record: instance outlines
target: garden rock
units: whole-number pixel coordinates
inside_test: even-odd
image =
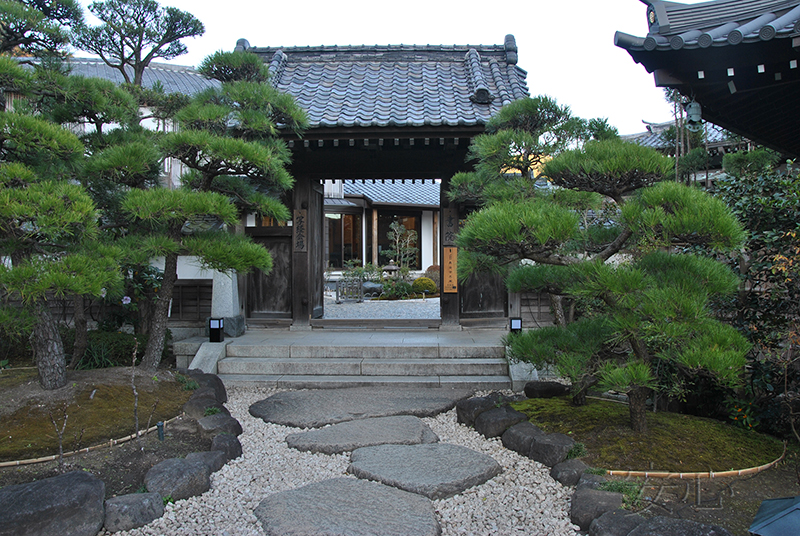
[[[259,504],[254,513],[267,535],[300,534],[320,534],[358,536],[439,536],[441,532],[432,504],[429,500],[421,496],[372,482],[348,478],[336,478],[315,483],[302,487],[270,495]]]
[[[555,480],[566,486],[575,486],[579,480],[584,471],[589,468],[585,463],[578,459],[570,459],[553,466],[550,472],[550,476]]]
[[[250,414],[267,422],[300,428],[317,428],[327,425],[364,418],[403,415],[413,415],[419,417],[435,416],[454,407],[457,401],[469,397],[473,391],[462,389],[438,388],[409,388],[357,387],[344,389],[324,389],[300,391],[285,391],[271,396],[250,406]]]
[[[504,446],[508,449],[523,455],[527,456],[530,451],[530,447],[535,437],[543,437],[546,433],[527,420],[516,424],[507,429],[502,435],[501,439]]]
[[[157,493],[164,498],[170,498],[175,501],[199,495],[210,489],[210,470],[201,463],[193,463],[181,458],[171,458],[158,463],[146,473],[144,483],[148,491]]]
[[[387,444],[396,444],[400,445],[423,444],[438,442],[439,438],[430,428],[427,424],[417,417],[411,416],[396,416],[392,417],[371,418],[342,423],[319,429],[288,435],[286,439],[287,445],[298,450],[316,453],[333,454],[352,451],[359,448]]]
[[[468,426],[473,426],[478,416],[484,412],[505,405],[515,399],[496,392],[484,397],[475,397],[458,401],[456,405],[457,421]]]
[[[529,420],[526,415],[507,406],[496,408],[485,411],[476,418],[474,426],[476,431],[488,438],[495,437],[499,437],[509,428],[518,423]]]
[[[366,281],[362,283],[363,295],[366,297],[376,297],[380,296],[383,291],[383,285],[375,282]]]
[[[243,432],[242,427],[238,420],[225,413],[219,413],[203,417],[198,420],[198,425],[202,433],[209,437],[223,433],[238,436]]]
[[[361,448],[353,451],[348,472],[360,478],[372,480],[407,491],[423,495],[431,499],[440,499],[450,497],[476,485],[482,484],[502,472],[501,466],[489,456],[458,445],[439,443],[422,445],[386,445]]]
[[[185,414],[194,419],[199,420],[206,416],[206,408],[215,408],[218,413],[230,414],[228,410],[212,396],[208,396],[198,397],[192,396],[184,405],[182,409]]]
[[[205,465],[211,474],[221,469],[228,461],[226,452],[219,450],[211,450],[209,451],[189,453],[186,457],[186,461],[192,463],[199,463]]]
[[[638,515],[622,509],[619,509],[606,512],[591,522],[588,533],[589,536],[625,536],[638,526],[645,522],[644,518]]]
[[[200,388],[207,387],[214,389],[217,401],[222,403],[228,402],[227,393],[224,385],[221,379],[216,374],[208,374],[196,369],[192,369],[187,372],[191,379],[195,380],[198,384]]]
[[[733,536],[728,530],[722,527],[714,525],[707,525],[683,519],[676,519],[659,516],[650,519],[640,525],[630,532],[627,536],[660,536],[664,535],[675,536]]]
[[[570,392],[570,387],[561,383],[552,381],[533,381],[526,383],[524,389],[525,395],[529,398],[549,398],[563,396]]]
[[[237,458],[242,455],[242,446],[237,436],[229,434],[220,434],[213,438],[210,450],[215,451],[213,450],[222,451],[225,455],[228,461]]]
[[[95,536],[103,526],[105,485],[100,479],[84,471],[76,471],[54,477],[24,484],[7,486],[0,489],[0,535],[5,536],[19,535],[34,536]]]
[[[582,531],[587,531],[591,525],[592,521],[607,512],[619,509],[621,508],[623,497],[622,493],[595,490],[593,489],[578,489],[573,495],[571,502],[570,515],[570,519],[574,524],[579,526]],[[666,532],[662,534],[670,534],[672,533]]]
[[[585,473],[580,476],[580,477],[576,486],[576,489],[598,489],[602,485],[608,482],[608,481],[604,476]]]
[[[527,456],[551,468],[565,459],[567,454],[575,443],[573,439],[564,434],[553,433],[533,438],[529,452]]]
[[[147,493],[136,493],[114,497],[105,501],[105,520],[103,528],[109,532],[126,531],[143,526],[160,517],[164,514],[164,505],[162,497],[158,493],[151,492]]]

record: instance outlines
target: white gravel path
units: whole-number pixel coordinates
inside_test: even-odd
[[[240,437],[244,454],[212,475],[212,489],[202,495],[168,505],[164,516],[145,527],[116,535],[145,536],[263,536],[264,532],[252,512],[267,495],[331,478],[345,476],[350,454],[336,455],[313,454],[289,449],[284,438],[299,429],[265,423],[249,415],[248,407],[278,391],[243,383],[227,385],[229,399],[226,406],[245,430]],[[576,535],[578,528],[569,522],[569,499],[573,491],[552,480],[547,467],[504,448],[498,439],[487,440],[473,430],[456,422],[455,409],[434,418],[424,419],[443,442],[457,444],[491,455],[504,469],[503,473],[484,484],[447,499],[433,501],[444,536],[530,535],[541,536]]]

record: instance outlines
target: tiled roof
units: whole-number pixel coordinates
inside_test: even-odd
[[[647,16],[650,30],[645,38],[636,37],[620,32],[616,32],[615,41],[617,45],[630,51],[639,50],[679,50],[683,48],[703,48],[733,45],[789,37],[800,32],[800,0],[714,0],[690,5],[661,1],[648,1]]]
[[[159,81],[166,93],[181,93],[189,95],[193,95],[210,87],[218,86],[219,82],[207,79],[190,67],[156,63],[150,63],[143,74],[142,87],[150,88]],[[121,85],[125,81],[121,73],[116,69],[110,67],[99,59],[81,58],[70,58],[69,63],[72,74],[85,77],[92,77],[106,79]]]
[[[403,205],[421,207],[440,207],[440,183],[432,180],[417,180],[413,182],[409,180],[401,181],[366,181],[344,181],[344,196],[363,196],[369,199],[373,205]]]
[[[641,145],[647,147],[660,150],[668,150],[674,148],[674,141],[667,140],[664,135],[666,130],[674,126],[674,122],[666,122],[664,123],[647,123],[647,130],[644,132],[621,136],[623,140]],[[707,129],[708,146],[720,146],[730,142],[730,138],[727,132],[722,128],[710,123],[706,123]]]
[[[470,126],[483,125],[505,104],[527,96],[526,72],[517,66],[517,51],[514,37],[509,35],[503,45],[477,46],[390,45],[382,46],[252,47],[244,40],[240,40],[237,49],[246,49],[261,56],[269,65],[273,85],[283,92],[290,93],[307,113],[311,128],[344,127]]]

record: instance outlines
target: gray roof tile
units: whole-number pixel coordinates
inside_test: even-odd
[[[529,95],[525,79],[527,73],[518,67],[516,45],[512,36],[508,36],[504,45],[474,46],[391,45],[387,46],[253,47],[247,49],[261,56],[269,65],[273,85],[279,90],[291,94],[307,113],[312,128],[338,127],[473,126],[485,124],[504,104]]]
[[[715,0],[689,5],[656,0],[647,8],[649,31],[646,37],[641,38],[618,32],[615,38],[617,45],[628,50],[665,51],[687,48],[707,48],[713,46],[724,46],[789,37],[800,32],[800,0]]]
[[[184,66],[180,66],[158,63],[150,63],[143,75],[143,86],[151,89],[155,83],[160,82],[166,93],[181,93],[189,95],[193,95],[210,87],[219,86],[219,82],[207,79],[192,68]],[[99,59],[83,58],[70,58],[69,63],[72,75],[100,78],[112,81],[118,84],[124,83],[124,78],[118,70],[110,67]]]
[[[344,195],[349,196],[363,196],[369,199],[373,204],[382,205],[404,205],[422,207],[438,207],[440,203],[440,183],[430,180],[417,180],[413,183],[408,179],[404,181],[378,181],[374,183],[370,180],[362,181],[345,181],[343,185]]]

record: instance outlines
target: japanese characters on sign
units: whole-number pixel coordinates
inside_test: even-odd
[[[454,247],[444,247],[444,253],[442,269],[442,289],[444,293],[458,293],[457,268],[457,262],[458,248]]]
[[[303,209],[298,210],[294,210],[293,223],[293,232],[294,252],[308,252],[307,233],[307,210]]]
[[[458,230],[458,211],[454,208],[445,208],[442,212],[442,234],[443,238],[442,243],[445,246],[454,246],[456,237]]]

